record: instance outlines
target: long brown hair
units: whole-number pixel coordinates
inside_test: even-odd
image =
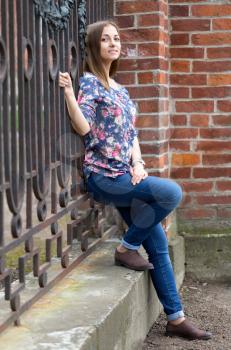
[[[98,21],[87,26],[87,31],[86,42],[85,55],[83,67],[84,72],[89,72],[97,76],[100,80],[106,89],[109,90],[110,88],[109,83],[107,79],[106,73],[101,60],[100,52],[101,38],[104,27],[108,25],[111,25],[115,27],[119,34],[119,29],[117,25],[114,21],[110,20],[106,20],[102,21]],[[110,77],[115,75],[118,66],[119,58],[113,61],[110,68],[109,75]]]

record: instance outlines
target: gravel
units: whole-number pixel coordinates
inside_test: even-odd
[[[186,316],[189,320],[200,328],[207,330],[213,333],[213,338],[207,341],[197,341],[199,340],[190,341],[176,337],[172,338],[164,336],[166,321],[166,317],[164,313],[161,314],[149,332],[141,350],[149,350],[153,349],[164,350],[198,350],[202,349],[211,350],[231,350],[231,283],[212,283],[200,282],[186,277],[180,292]]]

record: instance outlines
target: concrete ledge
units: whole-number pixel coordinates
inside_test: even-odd
[[[231,233],[227,234],[216,234],[196,235],[185,233],[183,235],[185,240],[186,270],[187,275],[191,276],[198,279],[202,281],[208,281],[231,282]]]
[[[74,270],[68,275],[26,312],[21,317],[21,327],[9,327],[0,337],[0,346],[5,350],[73,350],[141,350],[143,342],[150,328],[157,318],[162,309],[155,292],[148,272],[138,272],[114,265],[114,250],[120,240],[115,238],[106,240]],[[179,237],[170,243],[170,251],[173,261],[178,286],[182,283],[184,274],[184,251],[183,238]]]

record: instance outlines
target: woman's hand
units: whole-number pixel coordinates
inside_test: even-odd
[[[146,178],[148,175],[147,171],[146,171],[141,163],[137,163],[135,166],[130,168],[131,176],[132,174],[132,179],[131,181],[133,185],[137,184],[138,183],[142,180]]]
[[[70,76],[69,73],[65,72],[66,73],[59,72],[59,86],[64,88],[64,92],[65,96],[69,95],[73,95],[74,93],[73,87],[72,85],[72,81]]]

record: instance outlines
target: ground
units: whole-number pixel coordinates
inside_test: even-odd
[[[164,336],[166,322],[166,318],[163,312],[151,329],[144,343],[142,350],[150,350],[154,349],[163,350],[198,350],[202,349],[211,350],[231,350],[231,344],[231,283],[203,283],[186,277],[180,292],[184,307],[185,313],[189,320],[201,328],[208,330],[213,333],[213,339],[206,341],[190,341],[178,338],[172,338]]]

